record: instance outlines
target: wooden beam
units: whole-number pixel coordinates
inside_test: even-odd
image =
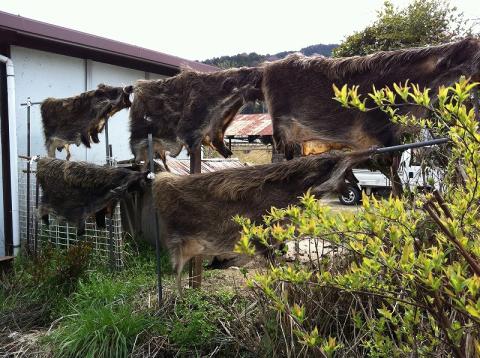
[[[189,286],[193,288],[200,288],[202,281],[202,273],[203,269],[202,262],[203,261],[202,256],[197,256],[190,260],[189,269]],[[201,173],[201,147],[199,146],[195,151],[195,152],[190,155],[190,174]]]

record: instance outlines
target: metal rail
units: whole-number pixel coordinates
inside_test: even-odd
[[[422,147],[437,145],[444,144],[451,140],[448,138],[439,138],[435,139],[426,141],[411,143],[399,145],[387,147],[375,148],[368,151],[372,154],[380,154],[393,152]]]

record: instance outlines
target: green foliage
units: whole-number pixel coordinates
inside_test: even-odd
[[[413,0],[408,6],[402,9],[395,8],[391,1],[385,1],[383,8],[378,12],[376,21],[366,28],[347,37],[341,45],[333,50],[333,56],[340,57],[359,55],[365,55],[382,50],[392,50],[404,48],[432,45],[448,42],[471,33],[471,27],[466,26],[463,14],[459,13],[455,7],[450,6],[449,1],[433,0]]]
[[[130,353],[136,340],[140,334],[146,330],[151,329],[156,322],[151,317],[133,312],[131,306],[127,305],[119,305],[113,308],[108,306],[90,306],[81,310],[76,314],[67,318],[60,327],[54,331],[50,338],[55,347],[57,356],[64,357],[127,357]]]
[[[389,114],[393,122],[430,130],[435,134],[450,137],[445,191],[442,195],[418,194],[413,202],[407,198],[392,198],[381,200],[364,196],[362,208],[354,214],[334,213],[308,193],[301,199],[301,204],[283,209],[273,209],[264,218],[264,223],[259,225],[242,218],[235,218],[242,227],[242,237],[236,249],[242,253],[253,254],[252,240],[265,244],[310,238],[322,241],[333,253],[318,261],[314,271],[305,266],[278,263],[270,268],[267,273],[255,275],[248,284],[279,317],[278,321],[297,341],[302,348],[328,356],[335,354],[342,356],[347,352],[377,357],[394,356],[422,356],[436,354],[473,357],[480,354],[480,219],[478,209],[480,201],[480,136],[473,109],[469,102],[471,89],[477,85],[463,78],[453,86],[439,89],[437,102],[432,101],[428,90],[408,83],[373,91],[370,95],[377,107]],[[345,87],[335,90],[336,99],[341,105],[367,111],[366,101],[359,96],[356,87]],[[417,118],[397,115],[396,108],[398,101],[426,109],[430,119]],[[338,310],[339,314],[328,321],[334,321],[342,317],[341,329],[318,317],[319,306],[324,312]],[[336,292],[345,297],[341,300],[325,300],[326,292]]]
[[[231,56],[223,56],[205,60],[204,63],[216,66],[222,68],[227,68],[247,66],[248,67],[253,66],[257,66],[263,62],[281,59],[296,51],[284,51],[271,55],[261,55],[254,52],[248,54],[244,53]],[[331,56],[332,50],[339,45],[333,44],[318,44],[303,48],[298,51],[307,56],[310,56],[315,54],[327,56]]]

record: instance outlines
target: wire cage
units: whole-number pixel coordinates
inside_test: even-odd
[[[113,268],[118,269],[124,266],[124,254],[125,234],[122,228],[120,206],[118,203],[114,210],[111,223],[112,229],[112,233],[111,237],[108,229],[109,225],[109,219],[106,220],[107,224],[106,228],[98,228],[94,220],[88,218],[85,228],[85,234],[81,237],[76,237],[77,228],[52,214],[49,215],[49,225],[44,224],[41,219],[37,217],[37,211],[36,162],[30,162],[21,158],[18,164],[19,176],[19,186],[18,190],[19,196],[19,213],[20,235],[22,247],[27,247],[31,250],[36,250],[46,243],[50,243],[60,248],[67,248],[81,241],[86,241],[91,242],[94,253],[101,260],[109,263]],[[38,188],[38,204],[41,200],[41,188]],[[28,172],[30,169],[30,178],[28,178]]]

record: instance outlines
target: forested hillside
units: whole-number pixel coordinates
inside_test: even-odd
[[[300,52],[308,56],[316,54],[327,56],[331,55],[333,49],[339,45],[336,44],[318,44],[303,48],[298,51],[285,51],[274,54],[261,55],[254,52],[248,54],[244,53],[231,56],[223,56],[205,60],[204,63],[213,65],[224,68],[247,66],[255,66],[265,61],[270,61],[280,59],[285,57],[289,54],[296,52]]]

